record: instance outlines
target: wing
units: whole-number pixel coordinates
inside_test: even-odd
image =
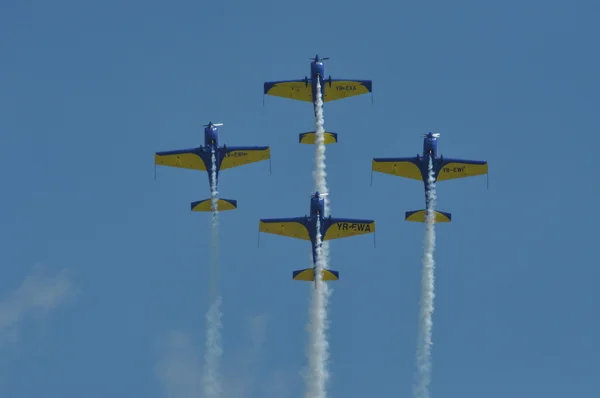
[[[160,152],[155,153],[155,164],[158,165],[182,168],[207,171],[205,163],[199,153],[198,148]]]
[[[372,92],[372,80],[353,80],[331,79],[331,86],[328,79],[324,81],[324,97],[323,101],[326,102],[351,97],[366,94]]]
[[[306,217],[298,217],[294,218],[284,218],[260,219],[259,228],[259,232],[269,233],[289,237],[305,240],[310,240],[310,235],[306,223]]]
[[[329,224],[325,233],[324,240],[329,240],[360,235],[375,233],[375,221],[373,220],[339,218],[326,219]]]
[[[282,81],[268,82],[264,83],[264,94],[274,96],[309,102],[313,102],[311,79],[304,79],[302,80],[296,80]]]
[[[227,147],[224,150],[223,159],[220,168],[221,170],[240,166],[269,159],[270,159],[270,146],[253,146],[239,147]]]
[[[448,159],[444,158],[437,177],[437,181],[440,181],[488,174],[488,161],[480,161],[456,159]]]
[[[416,180],[423,181],[423,177],[419,165],[419,160],[415,157],[406,157],[404,158],[374,158],[372,161],[372,170],[375,171]]]

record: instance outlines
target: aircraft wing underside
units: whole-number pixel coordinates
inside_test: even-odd
[[[243,146],[233,147],[227,146],[223,154],[223,159],[220,166],[221,170],[232,168],[252,163],[270,159],[270,147],[266,146]]]
[[[198,152],[198,148],[192,148],[190,149],[176,150],[159,152],[155,153],[155,164],[158,165],[182,168],[207,171],[206,164]]]
[[[328,79],[323,81],[323,102],[327,102],[370,93],[372,92],[372,80],[366,80],[332,79],[330,84]],[[264,94],[302,101],[311,102],[315,100],[312,95],[312,80],[298,79],[300,80],[292,80],[268,82],[264,84]]]
[[[292,80],[268,82],[264,83],[264,94],[267,95],[275,96],[302,101],[313,102],[311,80],[308,78],[308,84],[304,78],[300,80]]]
[[[354,236],[375,233],[375,221],[373,220],[342,218],[333,218],[326,218],[326,229],[323,241],[324,240],[329,240]]]
[[[469,177],[488,174],[488,161],[465,160],[461,159],[443,158],[443,162],[440,164],[439,173],[437,177],[437,181],[441,181],[453,179]]]
[[[398,158],[375,158],[372,162],[372,170],[383,173],[416,180],[423,181],[423,179],[419,165],[419,160],[415,157],[400,157]]]
[[[260,219],[259,226],[259,232],[269,233],[287,237],[295,238],[305,240],[310,240],[310,236],[306,222],[306,217],[296,217],[294,218],[284,218]]]
[[[331,86],[328,79],[323,82],[324,88],[324,96],[323,101],[327,102],[341,99],[360,95],[367,94],[372,92],[372,80],[359,80],[337,79],[331,79]]]

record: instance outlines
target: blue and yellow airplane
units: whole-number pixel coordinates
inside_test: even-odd
[[[374,158],[372,161],[372,172],[374,171],[421,181],[424,183],[425,191],[425,199],[427,204],[427,187],[429,159],[432,159],[434,170],[434,180],[440,181],[488,174],[488,161],[463,160],[462,159],[438,157],[437,139],[441,136],[439,133],[429,133],[425,134],[422,156],[398,158]],[[405,213],[405,220],[413,222],[425,222],[426,210],[409,211]],[[451,222],[451,213],[436,211],[436,215],[435,222]]]
[[[311,74],[310,78],[305,75],[305,79],[267,82],[264,83],[264,94],[296,100],[302,101],[313,102],[315,116],[316,118],[317,82],[320,83],[322,99],[324,103],[331,101],[365,94],[372,93],[372,80],[339,79],[325,78],[324,67],[323,61],[328,60],[328,57],[320,58],[318,53],[315,58],[309,58],[312,60],[310,68]],[[316,142],[315,131],[299,134],[299,142],[302,144],[313,144]],[[332,132],[325,132],[325,144],[337,143],[337,134]]]
[[[213,183],[212,178],[212,152],[214,151],[216,167],[215,189],[217,187],[219,171],[269,159],[270,161],[270,146],[242,146],[232,147],[224,145],[219,147],[219,127],[224,124],[208,122],[204,130],[205,144],[196,148],[159,152],[155,153],[155,165],[158,165],[207,171],[210,187]],[[191,203],[191,211],[212,211],[211,198]],[[237,201],[229,199],[218,199],[218,211],[232,210],[237,208]]]
[[[317,225],[319,225],[322,241],[367,234],[375,232],[375,220],[356,219],[325,217],[324,212],[324,198],[327,194],[317,192],[310,197],[310,216],[290,218],[259,219],[259,232],[269,233],[289,237],[305,240],[310,240],[312,245],[313,268],[298,270],[293,272],[293,280],[314,281],[316,286],[315,272],[317,265]],[[323,269],[322,274],[322,281],[339,280],[339,272],[328,269]]]

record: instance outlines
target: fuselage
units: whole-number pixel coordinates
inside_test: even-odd
[[[325,232],[324,198],[320,197],[318,193],[315,196],[311,197],[310,208],[310,214],[307,218],[307,228],[309,232],[309,236],[311,241],[313,258],[313,267],[316,268],[317,262],[317,250],[319,246],[317,243],[317,226],[319,226],[319,230],[322,238],[324,236]]]
[[[434,181],[436,180],[440,169],[440,165],[443,160],[441,157],[438,157],[438,144],[437,137],[433,133],[429,132],[425,136],[423,144],[423,156],[418,156],[419,162],[419,168],[423,178],[425,193],[425,200],[427,204],[427,197],[429,174],[429,162],[431,158],[433,168],[433,175]]]
[[[209,148],[212,144],[216,147],[214,148],[218,147],[219,134],[218,127],[213,126],[210,122],[209,124],[206,128],[205,126],[204,135],[205,139],[204,140],[204,145]]]
[[[218,183],[218,177],[220,166],[223,160],[224,152],[219,150],[219,129],[211,123],[204,129],[204,145],[199,148],[200,152],[200,156],[203,160],[206,167],[210,186],[213,186],[212,157],[212,152],[214,151],[216,166],[215,179],[214,183],[215,185],[215,190]]]
[[[317,58],[317,60],[311,63],[311,72],[312,94],[313,97],[316,101],[318,90],[317,83],[320,83],[321,87],[321,95],[324,95],[324,63]]]
[[[423,156],[429,156],[433,158],[433,159],[437,159],[438,154],[437,141],[437,137],[433,136],[434,135],[430,132],[425,136],[423,146]],[[427,158],[428,162],[429,158]]]
[[[325,75],[323,62],[317,54],[315,58],[311,65],[311,71],[310,75],[311,77],[312,93],[312,97],[314,100],[313,105],[314,107],[315,117],[317,112],[316,103],[317,95],[319,91],[316,83],[320,83],[320,87],[321,99],[325,98],[324,97],[324,84],[331,84],[331,77],[329,77],[329,82],[326,81],[324,77]],[[305,83],[308,84],[308,78]]]

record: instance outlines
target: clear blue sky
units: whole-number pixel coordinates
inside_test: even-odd
[[[3,193],[0,197],[1,282],[0,286],[0,395],[10,397],[167,397],[166,386],[180,385],[170,398],[193,397],[203,354],[204,315],[207,308],[209,214],[189,212],[189,203],[210,196],[205,173],[161,167],[154,182],[153,152],[192,147],[202,143],[202,123],[223,121],[222,141],[230,145],[272,145],[273,175],[265,162],[222,172],[220,195],[238,200],[239,209],[221,216],[221,269],[224,304],[224,369],[230,397],[302,397],[309,284],[291,281],[291,271],[310,265],[308,243],[264,234],[257,248],[258,218],[305,215],[313,187],[314,148],[297,144],[298,134],[315,128],[311,104],[269,97],[262,106],[263,81],[303,78],[315,53],[330,56],[325,72],[335,78],[373,79],[374,106],[366,95],[325,105],[325,128],[340,133],[340,144],[327,147],[328,178],[333,216],[371,218],[377,221],[377,248],[369,236],[332,242],[330,267],[340,271],[331,304],[331,397],[410,396],[414,370],[423,226],[402,221],[405,211],[424,207],[421,183],[378,174],[369,186],[371,157],[412,156],[421,151],[423,133],[439,130],[442,155],[490,161],[490,190],[483,177],[439,183],[438,209],[453,212],[453,223],[438,226],[432,394],[437,397],[543,397],[593,396],[598,389],[595,353],[600,350],[596,284],[600,274],[593,250],[599,188],[595,155],[599,142],[596,115],[599,106],[598,3],[593,1],[477,1],[381,2],[175,1],[1,1],[0,8],[0,157]]]

